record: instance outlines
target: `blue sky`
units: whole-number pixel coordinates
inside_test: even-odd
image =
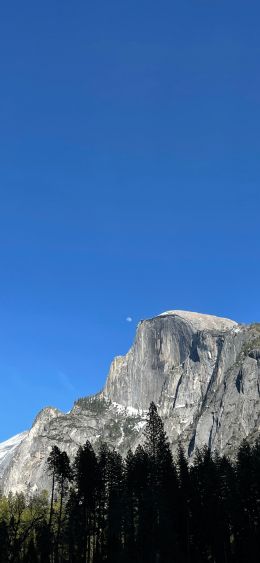
[[[31,1],[2,3],[0,10],[1,81],[0,98],[0,371],[1,386],[0,441],[27,428],[39,409],[51,404],[67,411],[75,398],[98,391],[103,385],[112,357],[126,352],[133,339],[137,322],[168,309],[187,309],[231,317],[242,322],[260,320],[259,290],[260,274],[259,246],[260,172],[260,71],[259,2],[225,1],[127,1],[46,1],[42,3]]]

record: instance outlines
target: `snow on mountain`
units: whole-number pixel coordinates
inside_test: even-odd
[[[28,433],[29,432],[25,431],[1,443],[0,444],[0,479],[5,469],[13,455],[15,450],[21,443],[24,440]]]
[[[222,454],[234,456],[243,438],[253,441],[259,435],[260,421],[260,324],[242,325],[231,320],[187,311],[171,310],[153,318],[141,321],[138,325],[134,343],[126,355],[117,357],[113,360],[103,391],[94,396],[84,397],[76,401],[70,412],[66,414],[54,408],[45,408],[37,416],[30,431],[16,436],[0,445],[0,484],[5,495],[10,491],[27,492],[50,488],[50,481],[46,467],[46,461],[52,446],[57,445],[73,459],[79,446],[89,440],[97,450],[101,442],[105,441],[109,447],[114,447],[124,456],[130,448],[134,449],[143,439],[143,432],[150,402],[154,401],[163,420],[172,451],[176,452],[180,439],[186,452],[191,460],[197,448],[206,445]]]

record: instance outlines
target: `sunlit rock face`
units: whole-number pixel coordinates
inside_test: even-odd
[[[106,441],[112,447],[116,447],[124,456],[130,447],[135,448],[141,441],[148,407],[152,400],[157,404],[174,453],[181,440],[191,460],[196,448],[206,444],[222,453],[233,455],[243,438],[255,439],[259,433],[260,417],[260,325],[241,326],[232,320],[183,311],[168,311],[156,317],[139,323],[134,344],[126,356],[117,357],[113,362],[103,391],[94,397],[87,397],[76,402],[70,413],[65,414],[53,408],[44,409],[37,417],[30,431],[22,436],[13,447],[1,468],[1,454],[0,459],[0,477],[2,489],[6,492],[11,490],[29,492],[49,487],[49,477],[46,471],[46,460],[52,446],[56,444],[74,457],[78,447],[89,439],[96,449],[101,441]]]
[[[21,443],[23,440],[28,434],[28,432],[23,432],[0,444],[0,480],[3,475],[5,469],[9,464],[13,456],[15,451]]]
[[[112,364],[103,393],[111,399],[125,405],[131,405],[137,408],[146,409],[152,400],[159,404],[162,399],[162,394],[169,383],[174,384],[176,377],[172,377],[173,371],[182,367],[188,357],[197,364],[197,333],[215,331],[223,333],[237,326],[235,322],[229,320],[211,316],[179,311],[169,311],[149,320],[141,321],[138,326],[134,344],[126,356],[116,358]]]

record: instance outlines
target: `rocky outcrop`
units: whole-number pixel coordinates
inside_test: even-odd
[[[168,385],[168,380],[176,382],[176,369],[183,368],[185,361],[189,358],[196,366],[198,358],[199,334],[217,332],[219,335],[235,328],[237,324],[233,321],[212,316],[178,311],[169,311],[149,320],[141,321],[138,326],[134,344],[126,356],[116,358],[113,362],[102,394],[123,405],[131,405],[137,408],[146,409],[152,400],[159,404],[162,399],[162,393]],[[207,347],[206,340],[201,347]],[[205,361],[204,354],[201,364]]]
[[[260,325],[240,325],[233,321],[208,315],[178,311],[168,311],[156,317],[139,323],[134,344],[126,356],[117,357],[113,362],[103,391],[94,397],[87,397],[76,402],[70,413],[64,414],[53,408],[44,409],[37,417],[31,429],[13,449],[2,470],[2,490],[32,491],[38,488],[49,488],[49,478],[46,472],[46,460],[51,447],[56,444],[73,456],[79,446],[89,439],[97,448],[100,441],[106,441],[124,455],[130,447],[134,448],[142,439],[142,430],[145,424],[146,412],[152,400],[156,402],[164,423],[173,451],[181,439],[191,459],[196,448],[206,444],[222,453],[233,455],[242,439],[246,436],[253,440],[258,435],[260,422]]]
[[[23,440],[28,434],[28,432],[23,432],[0,444],[0,481],[5,471],[5,470],[9,465],[13,457],[15,451],[21,443]]]
[[[53,445],[57,445],[68,453],[70,457],[74,457],[79,446],[84,444],[89,439],[97,449],[101,441],[106,441],[111,448],[116,447],[123,455],[131,447],[137,445],[140,432],[146,422],[146,415],[136,410],[118,405],[97,395],[77,401],[70,413],[65,414],[57,410],[49,407],[42,410],[37,417],[31,429],[12,453],[12,457],[2,473],[2,489],[6,494],[11,491],[29,493],[44,489],[48,489],[50,485],[50,480],[47,470],[46,461]]]

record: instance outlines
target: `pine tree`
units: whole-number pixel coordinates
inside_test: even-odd
[[[239,448],[237,456],[236,473],[237,485],[238,489],[239,507],[237,514],[236,531],[236,540],[237,548],[236,553],[238,563],[245,561],[247,557],[253,563],[257,560],[259,555],[257,547],[259,543],[259,539],[256,535],[256,526],[257,516],[259,512],[259,500],[256,494],[256,487],[254,463],[254,450],[245,439]]]
[[[154,541],[155,539],[153,535],[154,523],[153,496],[150,483],[150,462],[148,454],[140,444],[134,454],[132,473],[132,478],[134,491],[135,523],[135,557],[138,552],[139,556],[138,563],[146,563],[146,561],[152,561],[154,549]]]
[[[192,560],[191,555],[191,512],[192,488],[188,463],[184,450],[184,449],[180,443],[178,447],[177,465],[177,469],[179,485],[178,496],[178,502],[177,500],[179,514],[178,525],[179,558],[181,563],[191,563]]]
[[[53,447],[47,459],[47,461],[48,471],[52,478],[51,500],[50,506],[49,523],[49,527],[51,531],[53,514],[54,501],[54,497],[56,482],[57,475],[60,462],[61,453],[60,449],[56,446],[53,446]]]
[[[255,499],[254,522],[255,520],[255,534],[256,542],[255,549],[257,553],[260,553],[260,439],[258,438],[251,450],[251,454],[253,459],[252,462],[252,482],[253,492]]]
[[[150,556],[156,561],[170,561],[172,556],[171,552],[173,547],[171,526],[173,521],[173,512],[172,499],[170,493],[177,484],[170,447],[162,421],[157,411],[156,405],[152,402],[149,409],[147,425],[145,431],[145,441],[144,448],[149,457],[150,463],[149,478],[151,490],[152,504],[151,508],[153,515],[152,532],[154,540],[154,553]]]
[[[57,533],[55,545],[55,557],[56,561],[60,560],[58,555],[61,531],[61,524],[64,498],[68,487],[68,483],[72,480],[72,472],[69,457],[65,451],[59,453],[58,459],[57,468],[56,467],[58,488],[60,496],[59,503],[58,524],[57,529]]]
[[[79,504],[79,508],[82,514],[83,555],[83,561],[90,563],[92,557],[95,549],[96,535],[96,506],[98,479],[98,465],[96,455],[90,442],[88,440],[85,445],[78,450],[74,464],[74,475],[76,491]]]
[[[109,468],[109,450],[107,444],[101,443],[99,448],[98,457],[97,487],[97,500],[96,523],[97,528],[96,539],[95,559],[95,563],[102,562],[105,556],[107,535],[106,533],[107,523],[108,499],[108,490]]]
[[[135,532],[135,528],[137,513],[137,507],[135,489],[135,457],[132,451],[129,450],[126,457],[125,462],[125,478],[124,501],[124,508],[125,512],[124,517],[124,560],[130,563],[134,557],[136,536]]]
[[[148,413],[148,417],[147,422],[144,433],[145,439],[144,449],[151,458],[157,461],[161,455],[163,447],[165,452],[169,453],[168,442],[162,421],[158,413],[157,408],[154,402],[151,402]]]
[[[78,496],[75,490],[71,488],[66,506],[66,517],[64,529],[64,536],[65,536],[68,554],[68,559],[69,563],[78,563],[82,561],[83,555],[83,533],[84,531],[82,527],[82,505],[79,504]]]
[[[234,537],[233,515],[236,510],[236,505],[237,493],[235,483],[235,475],[233,466],[226,456],[220,456],[216,451],[213,457],[217,479],[216,486],[219,505],[219,516],[217,524],[218,529],[216,533],[216,540],[217,544],[222,550],[222,558],[225,563],[232,560],[232,548],[231,537]]]
[[[121,563],[122,557],[122,543],[123,521],[123,498],[124,482],[123,463],[121,455],[114,450],[109,452],[108,461],[108,496],[107,519],[107,545],[108,559],[109,563]]]

